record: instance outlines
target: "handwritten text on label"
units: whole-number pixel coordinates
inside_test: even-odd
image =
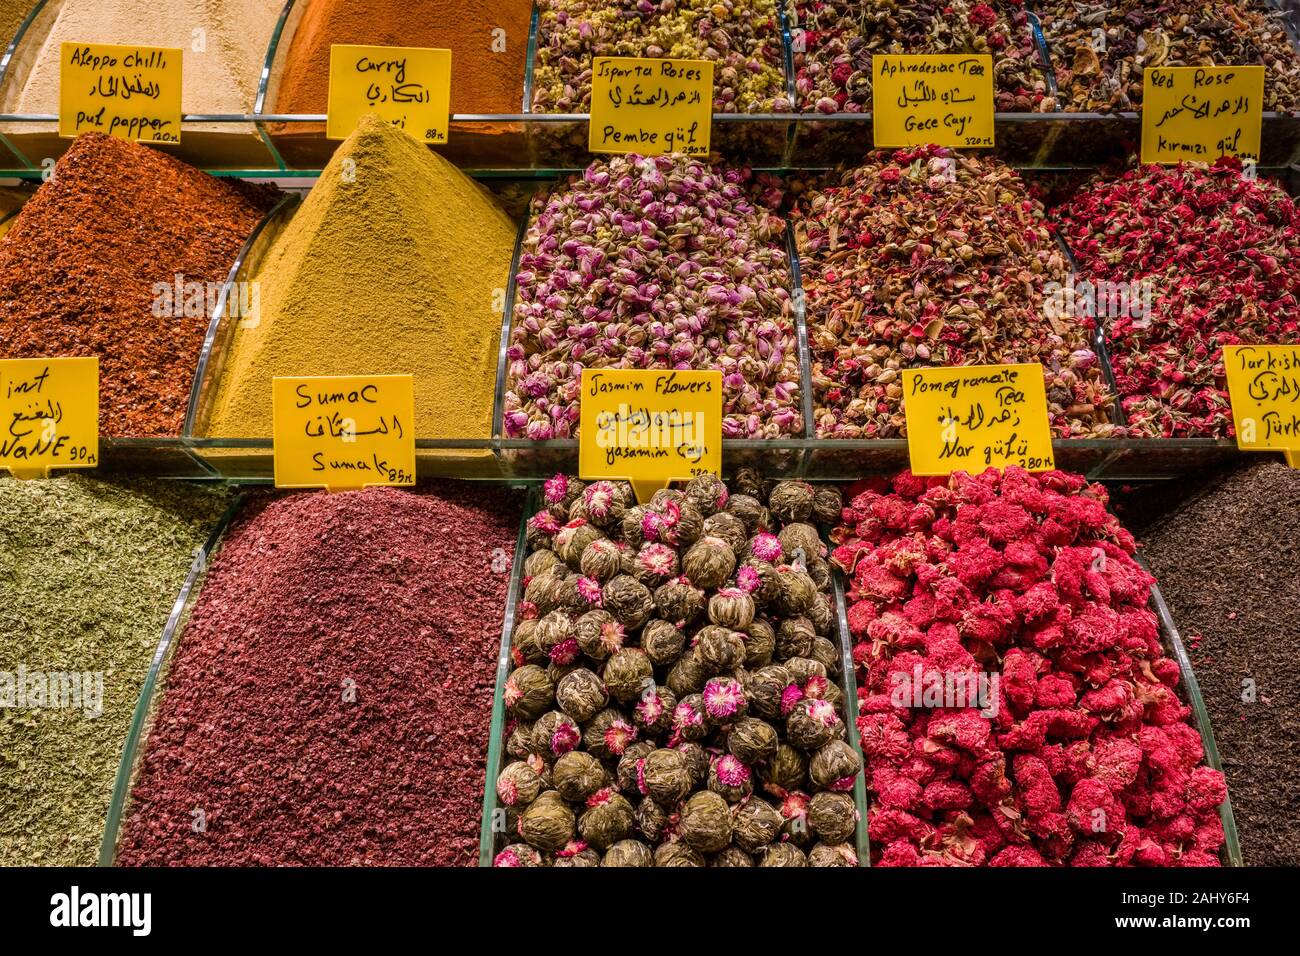
[[[875,146],[885,148],[905,147],[931,144],[950,147],[992,147],[994,143],[994,106],[992,57],[988,55],[897,55],[877,54],[873,58],[873,121]]]
[[[47,474],[50,468],[91,468],[98,464],[99,449],[98,420],[98,359],[94,357],[71,358],[0,359],[0,468],[8,469],[15,477],[37,477]]]
[[[1260,153],[1264,72],[1264,66],[1235,67],[1162,67],[1145,69],[1142,117],[1142,163],[1174,164],[1185,161],[1212,162],[1225,155],[1258,160]]]
[[[326,138],[337,140],[346,139],[355,129],[362,115],[372,112],[424,143],[447,143],[450,114],[451,50],[445,49],[349,45],[331,45]]]
[[[182,104],[182,49],[66,42],[61,44],[59,131],[60,137],[74,137],[91,130],[123,139],[149,143],[180,143]]]
[[[647,156],[675,152],[701,157],[709,153],[713,96],[713,63],[709,61],[644,58],[598,57],[593,60],[592,100],[589,127],[589,148],[591,152],[620,154],[632,152]]]

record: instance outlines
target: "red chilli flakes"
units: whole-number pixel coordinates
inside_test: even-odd
[[[1245,178],[1239,159],[1223,158],[1211,168],[1183,164],[1177,167],[1142,166],[1109,181],[1100,177],[1053,213],[1056,225],[1077,258],[1081,277],[1118,283],[1150,281],[1152,305],[1149,315],[1122,313],[1108,322],[1107,342],[1124,411],[1133,437],[1229,437],[1233,432],[1221,347],[1234,344],[1291,344],[1300,340],[1300,213],[1294,200],[1275,182]]]
[[[1134,560],[1134,540],[1108,511],[1106,491],[1081,477],[1055,471],[1039,476],[1015,469],[923,479],[908,473],[850,487],[832,559],[851,576],[848,618],[858,666],[862,745],[872,802],[868,825],[874,862],[885,865],[1217,865],[1224,834],[1217,810],[1228,792],[1222,775],[1204,764],[1201,736],[1188,722],[1189,710],[1176,695],[1179,666],[1162,651],[1155,614],[1146,607],[1153,580]]]
[[[124,865],[473,865],[476,861],[487,742],[503,613],[521,503],[512,492],[446,483],[422,494],[381,488],[339,494],[311,493],[260,497],[241,514],[218,553],[176,656],[128,811],[117,861]]]

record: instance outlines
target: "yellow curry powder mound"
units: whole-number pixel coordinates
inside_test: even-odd
[[[338,149],[316,184],[252,276],[258,309],[237,327],[204,434],[214,437],[267,438],[272,430],[271,380],[278,375],[410,374],[414,377],[416,433],[419,438],[490,438],[502,306],[517,227],[483,188],[407,134],[369,115]]]

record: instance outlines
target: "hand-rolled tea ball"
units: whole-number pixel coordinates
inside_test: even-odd
[[[580,571],[585,576],[593,578],[603,583],[618,575],[622,571],[623,546],[607,538],[600,538],[589,544],[580,559]]]
[[[494,859],[493,867],[544,867],[544,861],[539,851],[525,843],[509,844],[499,852]]]
[[[765,721],[757,718],[750,717],[737,722],[727,736],[727,750],[745,764],[753,766],[762,762],[778,753],[778,735],[776,729]]]
[[[783,662],[793,682],[803,686],[807,685],[809,681],[817,677],[825,681],[828,677],[828,672],[824,664],[808,656],[792,656]]]
[[[686,643],[686,635],[668,621],[656,618],[648,621],[641,633],[640,646],[653,664],[659,666],[670,666],[681,657]]]
[[[634,821],[640,834],[653,843],[658,843],[662,837],[671,820],[670,812],[648,796],[639,802],[634,813]]]
[[[557,609],[543,616],[538,622],[536,632],[538,642],[543,652],[547,654],[549,659],[554,648],[574,637],[574,619],[565,611]]]
[[[588,519],[594,524],[602,528],[608,528],[620,524],[630,501],[630,490],[625,482],[616,482],[602,480],[591,483],[584,489],[582,499]]]
[[[754,862],[750,855],[735,845],[724,848],[709,861],[709,867],[754,867]]]
[[[586,750],[601,760],[617,760],[637,738],[637,728],[615,708],[608,708],[596,714],[583,730],[583,742]]]
[[[804,698],[795,704],[786,719],[786,736],[791,744],[803,750],[811,751],[823,747],[845,731],[843,724],[833,705],[826,701],[813,698]]]
[[[765,848],[760,857],[759,867],[804,867],[808,865],[807,858],[800,848],[789,842],[773,843]]]
[[[779,719],[782,715],[782,705],[786,689],[795,682],[785,665],[769,664],[756,669],[750,676],[746,691],[750,706],[754,713],[770,720]]]
[[[807,756],[785,742],[779,744],[774,755],[767,763],[758,767],[758,774],[768,792],[787,792],[803,789],[807,778]]]
[[[780,481],[772,490],[766,503],[774,517],[782,523],[806,522],[812,514],[815,492],[812,486],[805,482],[796,480]]]
[[[692,788],[693,782],[690,766],[686,755],[674,749],[660,748],[648,754],[642,767],[642,781],[646,794],[661,807],[673,808],[685,798]]]
[[[843,497],[839,488],[830,484],[818,484],[815,488],[812,510],[812,520],[823,525],[829,526],[839,524],[842,518],[843,504]]]
[[[835,617],[836,613],[833,600],[830,595],[822,593],[818,597],[808,609],[807,616],[818,636],[826,637],[830,635],[835,625]]]
[[[774,605],[780,594],[780,578],[775,565],[755,557],[749,557],[742,562],[737,574],[737,579],[744,583],[759,607]]]
[[[633,808],[626,798],[611,788],[604,788],[587,799],[585,808],[578,820],[578,831],[584,841],[602,851],[630,834],[633,824]]]
[[[732,494],[728,502],[726,512],[740,518],[746,529],[747,536],[751,536],[770,527],[770,512],[757,498],[746,494]]]
[[[682,558],[682,571],[692,584],[701,589],[710,590],[720,587],[734,572],[737,561],[735,553],[724,539],[713,537],[703,537],[690,546]]]
[[[583,751],[574,750],[561,756],[556,760],[552,770],[552,781],[556,791],[566,800],[576,803],[582,802],[607,784],[608,776],[604,768],[596,757]]]
[[[843,791],[851,789],[857,774],[862,770],[861,756],[844,740],[833,740],[817,751],[812,757],[809,767],[809,775],[814,784],[821,789]]]
[[[633,839],[625,839],[614,844],[605,852],[600,865],[604,867],[620,867],[647,868],[654,866],[654,853],[644,842]]]
[[[701,691],[710,674],[710,670],[702,663],[698,654],[692,649],[681,656],[672,666],[666,679],[667,685],[679,699],[688,695]]]
[[[567,523],[555,536],[554,549],[567,566],[575,572],[581,569],[581,555],[591,543],[604,536],[603,532],[594,525],[580,519]]]
[[[660,586],[653,592],[656,611],[660,618],[680,628],[688,627],[704,612],[706,605],[706,596],[704,591],[695,587],[685,577],[681,577]]]
[[[775,630],[767,619],[755,618],[744,631],[743,640],[746,654],[744,664],[746,668],[753,669],[763,668],[771,663],[775,652],[776,638]]]
[[[531,738],[532,752],[553,758],[558,757],[573,750],[581,740],[581,732],[576,722],[569,716],[559,711],[550,711],[543,715],[534,723]]]
[[[773,483],[761,478],[755,469],[747,467],[738,469],[729,485],[733,494],[742,494],[751,496],[761,501],[766,499]]]
[[[677,834],[684,843],[701,853],[716,853],[731,842],[732,831],[730,809],[726,801],[716,793],[707,790],[693,794],[684,804],[680,813]]]
[[[529,721],[520,721],[508,730],[506,751],[509,756],[519,759],[524,759],[532,754],[531,741],[533,722]]]
[[[826,549],[816,528],[812,525],[805,522],[793,522],[784,526],[777,535],[783,553],[791,564],[800,563],[806,567],[810,561],[818,559],[825,553]]]
[[[675,505],[680,505],[685,499],[683,491],[672,487],[666,487],[655,491],[649,503],[649,507],[662,509],[666,504],[671,503]]]
[[[831,564],[823,558],[813,558],[806,562],[805,570],[813,581],[814,585],[820,593],[819,597],[826,601],[830,601],[829,593],[832,581],[831,574]],[[812,616],[811,608],[808,613]]]
[[[623,792],[629,794],[640,795],[640,767],[643,759],[656,749],[655,744],[650,741],[642,739],[630,744],[618,760],[616,771],[616,776],[619,789]]]
[[[669,867],[704,867],[707,863],[702,855],[687,844],[678,842],[663,843],[655,849],[653,865],[658,868]]]
[[[733,841],[741,848],[750,853],[756,853],[779,837],[786,821],[771,804],[759,797],[751,796],[738,804],[732,811]]]
[[[819,594],[816,586],[806,571],[791,565],[780,565],[776,568],[779,586],[778,592],[773,604],[780,614],[791,617],[805,614]]]
[[[750,593],[738,588],[722,588],[709,599],[708,608],[709,621],[713,624],[736,631],[745,631],[755,619],[755,602]]]
[[[808,867],[856,867],[860,864],[856,851],[846,843],[835,845],[829,845],[825,843],[818,843],[808,854]]]
[[[744,523],[738,516],[725,512],[720,512],[705,519],[702,530],[704,536],[719,538],[727,542],[733,553],[739,557],[742,553],[748,536]]]
[[[680,571],[678,551],[663,543],[650,542],[642,545],[634,560],[633,577],[648,587],[653,588],[670,579],[677,577]]]
[[[657,526],[654,531],[660,541],[679,549],[687,548],[702,536],[705,517],[703,513],[690,502],[683,499],[678,503],[667,504],[662,507]],[[647,530],[647,538],[651,532]]]
[[[858,816],[852,797],[846,793],[823,791],[813,795],[808,808],[808,823],[814,835],[827,844],[837,844],[845,842],[855,830]]]
[[[602,609],[595,609],[584,613],[574,624],[574,635],[581,651],[593,660],[598,661],[604,660],[624,646],[625,638],[625,628],[614,619],[613,615]]]
[[[713,474],[705,474],[694,477],[683,489],[683,497],[705,516],[710,516],[727,506],[729,501],[729,492],[721,478]]]
[[[654,608],[653,596],[647,587],[630,575],[620,574],[605,584],[603,590],[603,607],[621,624],[628,630],[635,630],[641,627],[650,616]]]
[[[534,618],[524,618],[517,623],[511,638],[512,659],[521,666],[525,663],[544,665],[550,660],[540,645],[537,631],[539,620]]]
[[[550,549],[544,548],[532,551],[524,560],[524,573],[526,577],[532,578],[555,568],[563,563],[559,556]]]
[[[694,653],[702,666],[712,675],[717,675],[732,672],[744,662],[746,656],[743,636],[728,628],[715,625],[708,625],[698,631],[695,637]]]
[[[675,745],[672,749],[676,750],[686,757],[692,780],[692,788],[697,788],[705,785],[710,764],[709,754],[702,745],[697,742],[687,741]]]
[[[533,664],[528,664],[513,671],[507,678],[503,691],[503,698],[507,711],[513,716],[529,720],[537,718],[551,707],[554,697],[554,686],[543,667]]]
[[[638,647],[625,647],[613,654],[605,664],[603,678],[608,691],[621,703],[627,704],[635,700],[649,687],[654,686],[653,673],[653,665],[645,651]]]
[[[787,617],[779,623],[776,638],[776,657],[781,660],[788,660],[792,658],[805,658],[810,657],[816,633],[812,624],[806,617]]]
[[[521,760],[512,762],[503,769],[496,782],[496,791],[499,801],[506,806],[516,807],[530,805],[542,791],[543,787],[541,776],[526,762]]]
[[[708,789],[718,794],[731,804],[750,795],[753,790],[753,776],[749,767],[743,762],[732,754],[723,754],[713,761],[709,772]]]
[[[737,679],[728,677],[715,677],[707,681],[701,694],[706,720],[712,727],[731,723],[747,714],[747,705],[743,687]]]
[[[556,791],[546,791],[521,813],[518,823],[518,832],[528,844],[542,850],[555,851],[564,847],[573,838],[576,822],[573,812]]]
[[[828,675],[838,674],[840,667],[841,660],[839,648],[826,637],[818,636],[813,639],[810,651],[810,657],[822,664],[826,669]]]
[[[668,731],[672,723],[673,712],[678,702],[676,695],[668,687],[652,687],[643,692],[633,709],[633,721],[644,736],[658,736]]]
[[[600,854],[579,841],[574,841],[566,848],[556,852],[554,861],[552,865],[557,868],[599,867],[601,859]]]
[[[707,718],[702,694],[691,694],[682,698],[674,709],[672,721],[672,731],[677,738],[688,741],[700,741],[709,735],[710,728]]]
[[[578,667],[560,680],[556,686],[556,700],[561,710],[579,723],[585,723],[609,703],[609,695],[603,681],[589,669]]]

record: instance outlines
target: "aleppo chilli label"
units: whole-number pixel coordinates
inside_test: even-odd
[[[585,480],[609,479],[630,481],[639,501],[643,503],[673,480],[686,480],[706,473],[721,475],[722,423],[722,375],[720,371],[589,369],[581,371],[579,474]]]
[[[912,369],[904,370],[904,400],[911,470],[919,476],[941,476],[958,470],[978,474],[986,469],[1018,466],[1030,471],[1049,471],[1055,468],[1043,370],[1040,364],[1022,364]]]
[[[451,50],[445,49],[334,44],[330,49],[326,139],[344,140],[354,131],[361,116],[372,112],[422,142],[438,144],[447,143],[450,114]]]
[[[878,54],[873,57],[873,133],[875,147],[896,148],[927,145],[950,147],[994,147],[994,94],[992,57],[988,55],[904,55]]]
[[[1264,66],[1234,67],[1153,67],[1145,69],[1144,80],[1141,158],[1143,163],[1174,164],[1185,161],[1211,163],[1224,155],[1257,161],[1260,155],[1264,77]]]
[[[98,408],[99,367],[97,357],[67,358],[0,359],[0,414],[4,422],[0,434],[0,466],[18,478],[45,477],[52,468],[94,468],[99,459]]]
[[[625,154],[632,151],[647,157],[678,151],[694,157],[709,154],[713,98],[714,65],[711,61],[695,60],[617,57],[596,57],[593,61],[592,89],[589,125],[589,151],[596,153]]]
[[[272,379],[273,403],[274,474],[277,488],[324,487],[332,491],[355,489],[377,485],[410,486],[415,484],[415,440],[413,428],[413,375],[278,377]]]
[[[1300,346],[1224,346],[1224,363],[1238,448],[1244,451],[1275,451],[1300,452]]]
[[[182,50],[178,48],[63,42],[60,49],[59,137],[74,137],[86,132],[96,131],[118,138],[146,143],[180,143],[182,107]]]

